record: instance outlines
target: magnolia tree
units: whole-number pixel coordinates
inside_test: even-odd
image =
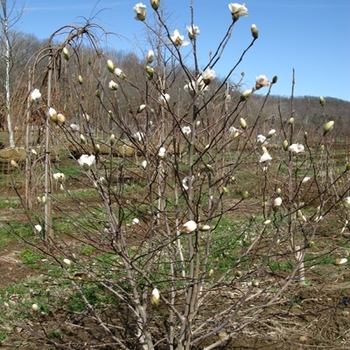
[[[47,258],[44,263],[59,268],[55,278],[59,283],[52,285],[50,295],[33,303],[34,321],[31,326],[20,324],[42,341],[63,349],[92,348],[147,349],[211,349],[226,346],[259,324],[271,323],[278,304],[283,315],[288,291],[296,284],[307,285],[310,271],[323,253],[331,256],[338,268],[347,263],[346,256],[332,255],[338,246],[327,246],[317,255],[317,239],[329,216],[346,230],[349,184],[347,166],[336,162],[331,152],[334,121],[323,121],[323,133],[303,130],[294,110],[285,116],[276,108],[276,118],[264,114],[264,106],[277,79],[259,75],[251,89],[241,91],[244,73],[239,81],[233,81],[232,76],[247,52],[252,48],[259,35],[256,24],[251,26],[251,42],[223,78],[218,80],[215,70],[236,27],[248,14],[247,6],[234,3],[227,5],[228,29],[203,67],[197,59],[197,35],[206,35],[190,20],[186,32],[167,26],[158,0],[150,0],[151,8],[141,3],[134,5],[137,20],[149,30],[150,46],[144,47],[143,60],[131,68],[122,67],[111,57],[105,56],[97,44],[101,28],[89,24],[83,28],[67,27],[53,35],[49,45],[40,51],[33,69],[34,81],[30,92],[29,114],[38,114],[43,121],[45,153],[41,167],[28,167],[33,180],[28,192],[37,199],[29,218],[44,243],[35,245]],[[256,91],[266,88],[266,96],[257,115],[249,115],[250,105]],[[52,146],[71,157],[69,166],[52,162]],[[27,152],[29,164],[38,164],[39,160],[34,152]],[[184,58],[182,46],[190,46],[193,56]],[[70,32],[61,45],[55,44],[57,36],[66,33]],[[81,55],[86,46],[91,50],[88,60]],[[60,336],[49,336],[59,326]],[[325,100],[320,98],[320,110],[325,109]],[[189,18],[193,18],[194,7],[191,2]],[[48,308],[53,316],[49,323]]]

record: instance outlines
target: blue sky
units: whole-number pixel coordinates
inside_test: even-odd
[[[232,77],[233,81],[238,80],[241,72],[245,72],[245,88],[251,88],[256,76],[264,73],[270,80],[276,74],[279,79],[273,90],[274,95],[290,96],[292,83],[292,70],[295,69],[295,96],[328,96],[350,101],[350,0],[334,0],[330,2],[323,0],[295,0],[291,1],[277,0],[245,0],[250,16],[240,18],[236,24],[231,39],[221,60],[215,68],[218,75],[223,77],[237,61],[242,51],[251,41],[250,26],[255,23],[259,30],[259,38]],[[135,15],[132,8],[139,1],[125,0],[63,0],[57,1],[35,0],[26,0],[26,9],[21,19],[16,25],[16,29],[33,34],[41,39],[47,38],[53,32],[64,25],[83,23],[83,17],[88,18],[96,14],[96,22],[100,24],[108,31],[118,33],[119,39],[112,40],[110,45],[118,50],[134,51],[138,54],[149,49],[145,43],[145,26],[134,19]],[[194,24],[200,27],[201,32],[197,39],[198,55],[202,68],[206,64],[210,50],[214,51],[232,21],[228,6],[229,1],[217,0],[194,0]],[[185,26],[190,24],[190,0],[160,0],[165,4],[169,17],[168,26],[171,30],[178,29],[181,33],[185,33]],[[153,11],[148,0],[142,0],[147,7],[149,16]],[[181,48],[184,54],[190,53],[190,46]],[[22,4],[21,0],[17,0],[18,7]],[[8,1],[9,6],[13,1]]]

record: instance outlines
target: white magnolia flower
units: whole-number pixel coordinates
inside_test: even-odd
[[[42,226],[38,224],[34,226],[35,231],[39,233],[42,231]]]
[[[264,163],[269,162],[273,159],[272,158],[265,147],[262,147],[263,151],[263,155],[261,157],[259,161],[259,163]]]
[[[118,88],[118,84],[112,80],[109,82],[109,89],[112,90],[117,90]]]
[[[179,31],[176,29],[175,28],[173,35],[170,36],[170,39],[173,44],[177,47],[186,46],[190,43],[189,42],[184,40],[184,36],[182,35],[180,35]]]
[[[122,79],[120,80],[125,80],[126,77],[122,70],[119,68],[115,68],[114,72],[118,78]]]
[[[152,303],[156,305],[158,305],[160,298],[160,294],[158,289],[156,288],[154,288],[152,292],[151,299]]]
[[[257,134],[256,142],[259,144],[264,144],[267,139],[264,135],[260,134],[258,136]]]
[[[260,76],[256,77],[256,82],[255,87],[257,90],[263,87],[265,87],[270,86],[270,82],[265,75],[258,75]]]
[[[198,26],[192,25],[190,26],[186,26],[187,32],[188,30],[188,35],[189,39],[193,40],[195,36],[200,34],[200,31]]]
[[[79,126],[76,124],[72,123],[71,125],[70,123],[70,129],[71,127],[72,131],[79,131]]]
[[[275,198],[273,203],[273,207],[276,208],[280,207],[282,203],[282,198],[280,197],[276,197],[278,198]]]
[[[299,153],[303,153],[305,150],[304,146],[301,144],[300,144],[296,143],[298,144],[293,144],[289,146],[288,150],[293,153],[297,154]]]
[[[182,180],[182,186],[185,191],[188,191],[189,187],[187,184],[188,180],[189,179],[185,178]]]
[[[34,89],[30,95],[30,101],[36,101],[40,100],[42,96],[39,90],[38,89]]]
[[[139,131],[135,133],[134,132],[133,137],[139,141],[140,142],[142,141],[144,137],[144,133],[143,132],[139,132]]]
[[[90,156],[86,154],[83,154],[78,160],[79,165],[83,167],[86,171],[87,170],[95,163],[95,157],[94,155],[90,155]]]
[[[310,179],[310,177],[304,177],[302,181],[302,183],[305,183],[309,181]]]
[[[182,181],[182,186],[185,191],[187,191],[189,188],[189,182],[190,178],[186,176]],[[193,175],[192,178],[192,182],[193,182],[195,178]]]
[[[61,182],[65,180],[65,175],[62,173],[55,173],[54,172],[53,177],[57,182]]]
[[[137,3],[133,8],[133,9],[136,14],[135,20],[136,19],[142,21],[144,21],[146,18],[146,5],[145,5],[142,3]]]
[[[237,127],[231,126],[229,129],[230,134],[242,133],[242,130],[235,128]]]
[[[216,74],[214,70],[210,69],[206,69],[208,70],[203,71],[202,74],[203,81],[205,85],[208,85],[212,80],[216,78]]]
[[[134,218],[132,221],[132,224],[135,225],[139,224],[139,219],[138,218]]]
[[[228,6],[230,11],[232,15],[232,19],[235,21],[239,19],[240,17],[249,15],[248,14],[248,10],[245,6],[245,4],[231,3]]]
[[[164,147],[160,147],[159,151],[158,152],[158,156],[161,158],[165,158],[166,154],[166,149]]]
[[[52,121],[57,121],[57,112],[54,108],[50,107],[49,109],[49,113],[48,111],[50,117]]]
[[[147,161],[145,160],[141,162],[141,165],[145,170],[147,166]]]
[[[191,134],[191,127],[189,126],[183,126],[181,130],[183,134],[187,135]]]
[[[193,80],[189,83],[184,86],[184,90],[187,91],[188,91],[192,94],[190,95],[194,95],[197,93],[202,93],[206,91],[208,91],[208,86],[204,83],[203,78],[201,75],[196,81]]]
[[[166,106],[170,99],[170,95],[166,93],[164,95],[163,93],[160,97],[159,95],[158,101],[162,104]]]
[[[147,59],[146,59],[148,64],[151,64],[153,62],[154,56],[154,52],[153,50],[149,50],[147,54]]]
[[[259,163],[263,163],[268,162],[272,160],[272,158],[268,152],[264,153],[263,154],[260,158]]]
[[[189,221],[187,221],[184,225],[183,223],[182,230],[182,231],[186,233],[190,233],[196,230],[197,228],[197,223],[195,221],[191,220]]]

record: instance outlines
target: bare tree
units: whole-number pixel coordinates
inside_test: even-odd
[[[11,71],[13,64],[13,46],[16,38],[11,39],[11,28],[19,21],[22,16],[24,11],[24,6],[18,11],[17,5],[17,1],[12,2],[12,7],[8,8],[7,0],[1,0],[1,13],[0,17],[1,29],[1,33],[2,55],[5,62],[5,78],[4,85],[6,94],[5,101],[5,110],[7,121],[7,127],[9,135],[9,139],[10,147],[15,147],[15,143],[14,139],[13,128],[11,118],[11,80],[10,82]]]

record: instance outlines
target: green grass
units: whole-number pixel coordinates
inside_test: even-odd
[[[42,255],[32,251],[33,250],[28,249],[24,249],[20,254],[20,256],[24,264],[28,265],[32,265],[36,264],[43,259],[43,257]]]

